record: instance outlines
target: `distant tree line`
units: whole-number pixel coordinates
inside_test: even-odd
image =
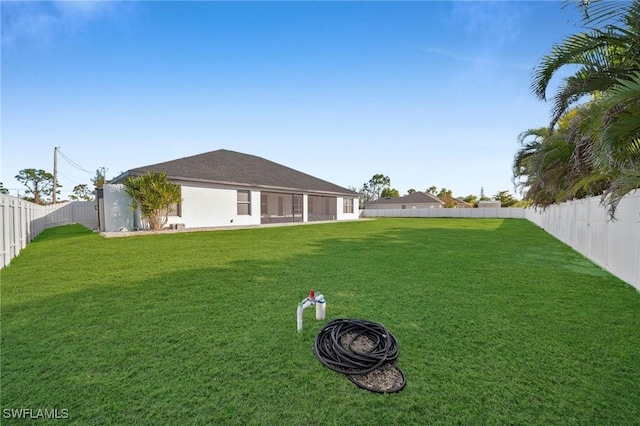
[[[364,208],[364,204],[382,198],[389,198],[400,197],[400,192],[396,189],[391,187],[391,178],[383,174],[379,173],[374,175],[371,179],[363,184],[360,190],[353,188],[350,189],[360,193],[360,207]],[[480,197],[472,194],[465,197],[454,198],[452,190],[445,187],[438,190],[437,186],[432,185],[423,192],[434,195],[444,202],[444,208],[453,208],[458,206],[461,200],[477,208],[479,201],[487,201],[492,199],[484,195],[484,188],[480,188]],[[523,207],[529,205],[528,201],[519,200],[507,190],[503,190],[494,195],[494,199],[500,202],[502,207]],[[418,191],[411,187],[406,194],[412,194]]]
[[[26,188],[21,198],[34,203],[43,205],[51,203],[54,190],[54,175],[42,169],[28,168],[19,171],[15,178],[19,182],[23,184]],[[74,186],[73,192],[69,197],[70,200],[91,201],[95,199],[95,189],[101,187],[105,183],[107,168],[101,167],[96,170],[96,175],[91,179],[94,189],[89,188],[88,184],[79,184]],[[62,185],[56,180],[56,195],[60,195]],[[8,194],[9,192],[0,181],[0,193]]]

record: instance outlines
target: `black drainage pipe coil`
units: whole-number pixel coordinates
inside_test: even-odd
[[[391,333],[381,324],[369,321],[356,319],[336,319],[331,321],[317,333],[313,348],[313,352],[322,364],[334,371],[347,375],[351,381],[362,388],[375,392],[384,393],[396,392],[404,388],[406,382],[404,373],[396,367],[396,361],[398,357],[398,345],[395,336]]]

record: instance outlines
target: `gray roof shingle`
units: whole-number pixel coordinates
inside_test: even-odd
[[[201,182],[255,187],[259,188],[281,190],[296,190],[310,192],[328,193],[355,196],[360,195],[353,191],[257,156],[222,149],[175,160],[145,166],[132,169],[113,179],[110,183],[122,183],[127,176],[136,176],[152,172],[165,172],[171,180],[184,181],[196,181]]]

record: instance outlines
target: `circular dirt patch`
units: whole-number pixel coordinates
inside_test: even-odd
[[[397,366],[398,347],[395,337],[380,324],[362,320],[348,319],[338,319],[330,322],[317,334],[313,349],[315,356],[327,367],[337,372],[345,374],[353,382],[360,387],[373,392],[384,393],[398,392],[404,388],[406,381],[404,374]]]

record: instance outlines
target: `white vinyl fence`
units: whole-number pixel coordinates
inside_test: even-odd
[[[361,211],[361,217],[412,217],[469,218],[527,218],[525,208],[415,208],[413,209],[366,209]]]
[[[8,195],[0,194],[0,268],[4,267],[44,229],[78,222],[90,229],[97,228],[97,214],[95,202],[84,202],[76,201],[44,206],[39,205]]]
[[[612,221],[607,214],[605,207],[600,204],[600,197],[595,197],[567,202],[551,206],[544,210],[527,209],[527,218],[558,239],[640,291],[640,189],[627,195],[620,203],[616,213],[616,220]]]
[[[624,198],[619,204],[616,215],[617,221],[610,220],[605,207],[601,205],[599,197],[571,201],[551,206],[544,210],[513,208],[489,208],[457,209],[434,208],[428,209],[367,209],[361,211],[361,217],[449,217],[472,218],[523,218],[531,221],[561,241],[640,291],[640,189]]]

